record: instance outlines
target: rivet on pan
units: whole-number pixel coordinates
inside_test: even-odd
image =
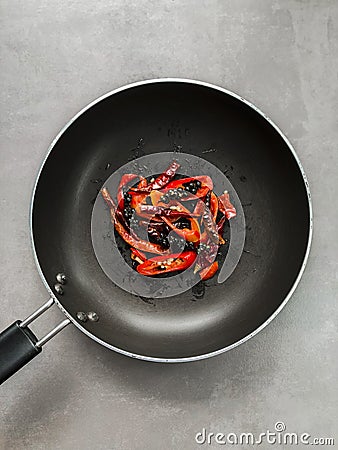
[[[78,319],[82,322],[86,322],[88,318],[86,313],[82,312],[77,312],[77,314],[76,315]]]
[[[88,317],[88,318],[90,321],[97,322],[99,319],[99,317],[97,313],[95,312],[91,312],[93,311],[87,313]]]
[[[62,285],[58,283],[57,282],[54,286],[54,288],[57,294],[62,295],[63,295],[64,291]]]
[[[56,279],[58,282],[59,283],[63,285],[66,284],[67,280],[67,278],[65,274],[60,272],[56,275]]]

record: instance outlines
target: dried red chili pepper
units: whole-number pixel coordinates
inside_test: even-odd
[[[162,195],[163,195],[163,191],[159,191],[152,191],[150,194],[151,201],[153,206],[160,206],[165,209],[168,210],[172,210],[173,212],[172,216],[175,216],[175,211],[179,212],[182,216],[186,216],[197,217],[197,213],[196,215],[195,212],[191,213],[190,210],[185,207],[178,199],[168,201],[170,202],[168,203],[163,203],[161,199]],[[167,214],[171,215],[170,214],[169,211]]]
[[[130,206],[134,209],[139,205],[145,203],[145,201],[148,195],[147,193],[143,193],[139,191],[135,191],[131,189],[128,193],[132,196],[131,197]]]
[[[118,188],[117,197],[118,202],[119,206],[121,203],[122,209],[124,205],[124,188],[132,181],[136,178],[138,178],[138,175],[134,174],[124,174],[121,178]]]
[[[143,263],[138,265],[136,270],[139,273],[146,276],[151,276],[178,271],[184,270],[190,267],[194,262],[196,258],[196,253],[192,251],[188,251],[182,253],[174,254],[170,254],[166,256],[155,257],[147,260]]]
[[[213,243],[218,244],[219,242],[219,238],[217,229],[210,210],[209,208],[205,208],[204,212],[203,213],[202,220],[204,224],[205,229],[208,235]]]
[[[209,191],[213,189],[213,184],[212,179],[208,176],[194,176],[196,177],[192,177],[184,178],[172,181],[166,185],[165,190],[166,191],[170,189],[177,189],[178,187],[182,187],[190,182],[194,182],[195,180],[200,181],[201,185],[204,186],[208,187]]]
[[[149,237],[150,237],[156,242],[154,243],[158,243],[163,246],[162,242],[163,244],[163,241],[168,242],[165,239],[165,235],[167,235],[169,231],[169,229],[165,223],[159,217],[160,222],[154,222],[153,220],[149,221],[140,221],[139,223],[140,225],[145,227],[147,231]]]
[[[199,277],[200,275],[201,280],[206,280],[211,278],[214,276],[218,269],[218,262],[216,261],[209,266],[203,269],[199,272]]]
[[[115,219],[115,228],[125,242],[127,242],[131,247],[135,247],[137,249],[145,252],[163,255],[164,254],[168,254],[168,250],[163,249],[163,247],[157,244],[150,243],[150,242],[139,239],[134,238],[131,234],[128,233],[119,221]]]
[[[230,201],[230,197],[228,192],[224,191],[222,195],[218,197],[219,202],[218,203],[219,209],[225,216],[228,220],[236,216],[236,210],[235,208]]]
[[[130,206],[135,209],[136,206],[142,203],[144,203],[148,195],[146,192],[142,192],[142,189],[146,187],[148,183],[146,178],[142,176],[139,176],[140,180],[137,186],[137,188],[131,188],[128,192],[128,193],[131,197]]]
[[[224,229],[224,227],[226,219],[225,215],[224,214],[216,225],[218,233],[221,235],[223,235]]]
[[[197,221],[192,218],[187,219],[189,220],[191,224],[191,228],[190,229],[186,228],[179,228],[173,223],[170,220],[163,216],[161,216],[163,221],[178,235],[183,238],[188,242],[199,242],[200,236],[200,231],[199,226]]]
[[[181,193],[177,195],[180,200],[185,202],[190,200],[194,200],[197,198],[203,198],[209,191],[212,187],[212,181],[210,177],[206,176],[196,176],[198,177],[193,177],[176,180],[169,183],[162,192],[164,196],[171,193],[170,191],[177,191],[181,190]],[[199,186],[195,185],[192,191],[190,191],[189,186],[190,182],[194,185],[195,182],[199,182]]]
[[[205,209],[205,202],[200,199],[197,200],[197,201],[193,212],[195,216],[201,217]]]
[[[119,218],[122,223],[124,222],[124,218],[121,212],[116,205],[109,193],[107,189],[105,187],[101,189],[101,193],[103,198],[110,209],[111,220],[114,224],[118,215],[120,217]]]
[[[151,253],[163,255],[168,253],[168,250],[163,249],[160,245],[151,243],[137,238],[131,235],[125,228],[117,218],[116,207],[107,189],[103,188],[101,191],[104,199],[107,203],[110,208],[111,215],[111,219],[114,225],[116,230],[120,235],[124,241],[128,243],[132,247],[134,247],[139,250]]]
[[[123,215],[121,210],[115,204],[107,189],[108,188],[101,188],[101,193],[105,201],[110,209],[111,219],[113,223],[117,220],[129,231],[129,227]]]
[[[153,190],[160,189],[161,189],[166,186],[169,182],[175,175],[177,171],[180,166],[180,164],[175,161],[173,161],[168,168],[151,183],[150,182],[147,186],[135,189],[136,190],[149,193]]]
[[[101,193],[103,197],[103,198],[109,207],[110,209],[114,211],[114,215],[117,208],[115,203],[109,193],[107,189],[105,187],[101,189]]]
[[[140,204],[135,209],[138,215],[145,217],[151,217],[157,215],[159,215],[171,218],[186,217],[190,217],[193,215],[189,211],[184,208],[175,207],[175,209],[169,207],[156,206],[152,205]]]
[[[200,279],[209,279],[215,274],[218,268],[218,264],[215,260],[220,245],[225,242],[222,236],[225,222],[236,215],[236,208],[231,204],[229,194],[225,191],[219,198],[213,191],[213,184],[211,178],[207,176],[188,177],[177,180],[172,180],[179,167],[178,162],[173,162],[163,173],[150,183],[143,176],[132,174],[126,174],[121,178],[117,196],[118,200],[117,207],[105,187],[102,191],[102,195],[110,209],[111,219],[117,231],[125,242],[131,247],[131,258],[139,263],[137,270],[148,276],[156,275],[161,273],[183,270],[188,266],[186,260],[177,254],[169,255],[168,242],[169,233],[172,229],[178,236],[188,242],[185,254],[190,254],[191,261],[195,262],[195,273],[200,271]],[[138,226],[145,226],[151,243],[141,239],[136,235],[135,230],[140,230]],[[136,188],[124,189],[136,178],[140,179]],[[161,256],[148,259],[143,252],[156,254]],[[187,203],[181,203],[197,199],[196,205]],[[216,223],[220,212],[221,219]],[[133,227],[129,226],[132,219]],[[203,226],[202,233],[199,225]]]
[[[132,259],[136,259],[137,258],[143,262],[147,260],[147,259],[146,255],[142,252],[135,248],[131,248],[131,255]]]
[[[212,263],[215,259],[217,255],[219,247],[217,244],[210,242],[208,242],[207,245],[209,245],[210,249],[206,253],[206,260],[210,262],[208,263]]]
[[[218,199],[214,192],[211,192],[210,201],[210,208],[214,222],[216,223],[216,220],[218,212]]]
[[[146,178],[142,176],[138,176],[140,177],[140,182],[138,184],[137,188],[140,189],[144,188],[146,187],[148,183]]]
[[[204,242],[200,242],[199,249],[198,258],[197,256],[196,265],[194,271],[195,273],[208,266],[214,262],[217,256],[219,245],[216,244],[212,242],[207,238],[208,239]]]

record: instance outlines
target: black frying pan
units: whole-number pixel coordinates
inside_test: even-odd
[[[295,289],[302,273],[309,253],[312,230],[312,216],[309,190],[305,175],[295,152],[281,131],[254,106],[233,93],[206,83],[176,79],[164,79],[137,83],[115,90],[93,102],[73,118],[54,140],[38,176],[33,195],[31,213],[31,229],[33,246],[39,272],[51,296],[49,302],[23,322],[18,321],[0,335],[0,380],[4,381],[39,352],[46,341],[71,322],[95,341],[125,355],[149,361],[170,362],[192,361],[212,356],[233,348],[253,336],[273,319],[286,303]],[[236,190],[243,206],[247,227],[244,251],[238,265],[228,280],[220,286],[212,283],[206,288],[204,297],[191,290],[173,297],[150,300],[133,295],[119,288],[105,275],[94,254],[90,232],[93,204],[100,188],[113,172],[132,158],[153,153],[173,151],[178,148],[207,160],[224,172]],[[55,302],[65,314],[65,320],[40,342],[28,328],[29,323]]]

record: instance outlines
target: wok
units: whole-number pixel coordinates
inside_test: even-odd
[[[187,362],[209,357],[229,350],[244,342],[261,330],[279,313],[294,291],[304,270],[310,247],[312,231],[312,217],[309,187],[300,162],[290,143],[276,125],[252,104],[232,92],[207,83],[181,79],[158,79],[135,83],[115,90],[94,101],[77,114],[61,131],[52,143],[37,177],[31,204],[31,233],[33,249],[39,272],[51,299],[24,321],[16,321],[0,335],[0,382],[5,380],[40,352],[43,344],[70,323],[98,343],[127,356],[155,362]],[[211,283],[206,287],[204,297],[195,295],[193,290],[165,298],[147,299],[121,289],[103,272],[93,249],[91,233],[92,210],[99,190],[114,172],[129,161],[145,155],[179,151],[199,157],[215,166],[224,173],[236,191],[245,215],[246,231],[244,249],[237,266],[229,278],[222,284]],[[53,304],[58,305],[66,319],[43,338],[39,340],[29,329],[29,324]]]

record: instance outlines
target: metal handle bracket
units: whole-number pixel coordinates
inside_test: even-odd
[[[30,315],[24,320],[19,323],[19,328],[25,328],[46,311],[56,302],[51,297],[48,301]],[[69,324],[72,322],[67,318],[59,324],[43,337],[36,342],[35,345],[36,347],[40,348],[57,334]]]

